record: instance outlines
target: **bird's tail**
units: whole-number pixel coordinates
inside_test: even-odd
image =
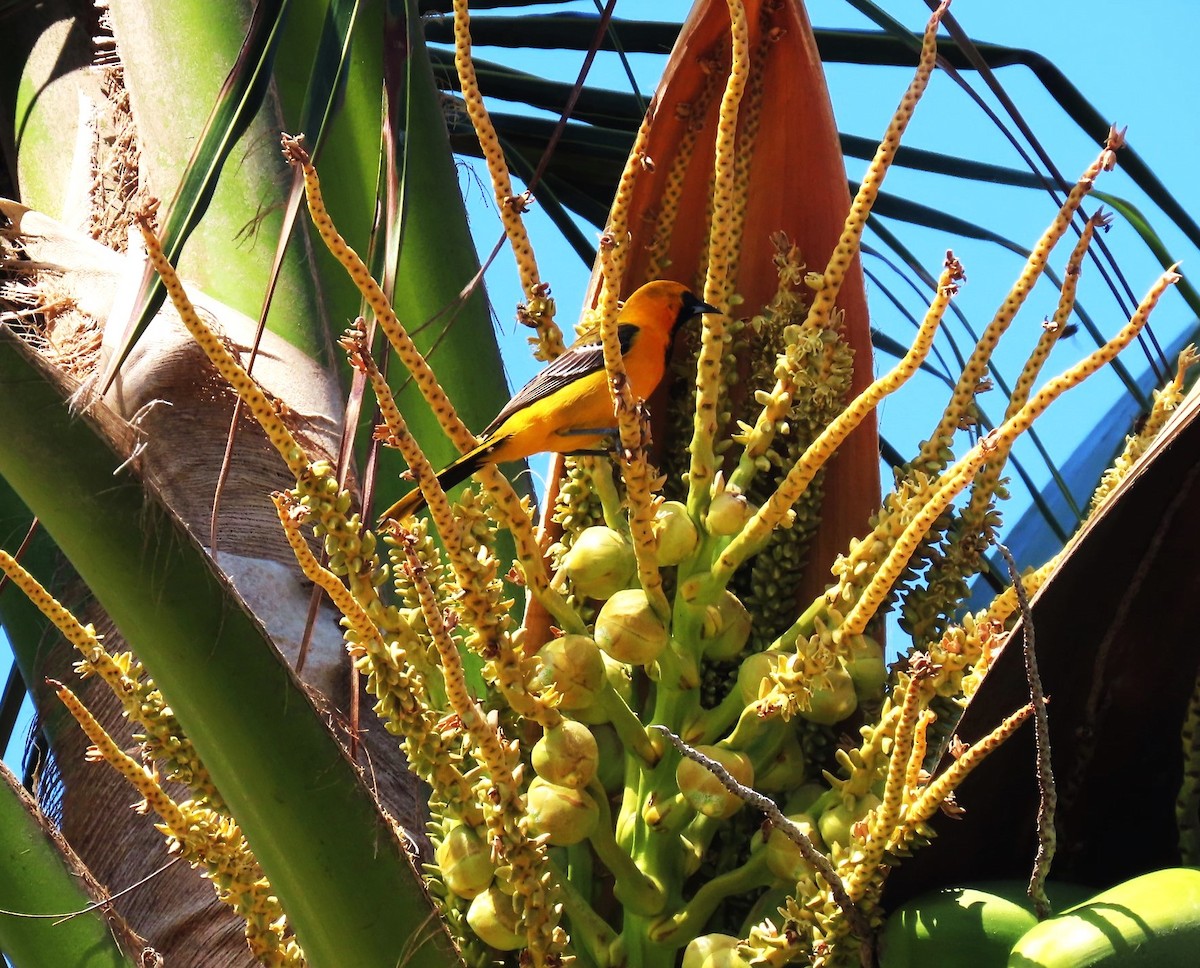
[[[486,440],[475,448],[467,452],[437,474],[437,478],[443,489],[447,490],[467,479],[484,465],[490,462],[489,457],[496,447],[496,440]],[[427,503],[420,488],[416,487],[381,514],[379,519],[381,524],[388,519],[400,521],[422,509]]]

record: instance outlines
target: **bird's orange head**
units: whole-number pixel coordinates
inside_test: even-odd
[[[679,327],[698,315],[719,311],[703,301],[682,284],[668,280],[659,280],[645,284],[638,289],[624,302],[618,321],[635,323],[642,328],[655,331],[669,342]]]

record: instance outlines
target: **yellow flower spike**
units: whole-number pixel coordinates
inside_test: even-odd
[[[464,558],[459,524],[434,471],[400,413],[391,390],[367,348],[364,320],[360,317],[339,341],[352,366],[364,373],[372,386],[388,435],[388,443],[400,449],[425,497],[433,519],[460,571],[460,584],[468,596],[473,625],[477,620],[486,626],[489,608],[469,577],[474,558],[468,563]],[[582,626],[582,622],[556,592],[551,590],[543,569],[535,566],[528,569],[535,575],[540,574],[542,580],[530,582],[531,591],[541,599],[544,607],[570,628],[572,623]],[[537,547],[525,515],[521,510],[520,519],[523,524],[510,526],[523,562],[536,560],[540,565],[542,552]],[[506,493],[491,492],[494,500],[507,501],[508,494],[515,498],[510,486],[497,489]],[[503,477],[496,471],[496,476],[503,482]]]
[[[411,582],[419,595],[421,608],[439,656],[451,708],[471,739],[471,753],[486,773],[485,787],[473,798],[483,806],[497,867],[511,865],[518,920],[526,933],[531,961],[536,968],[560,960],[566,940],[557,929],[561,908],[548,902],[548,856],[545,844],[532,841],[524,832],[525,803],[519,787],[520,760],[516,742],[506,744],[497,727],[470,695],[460,655],[443,618],[442,610],[425,576],[421,561],[409,548],[407,562]]]
[[[997,447],[1009,447],[1014,439],[1029,428],[1037,417],[1062,393],[1078,384],[1110,362],[1134,339],[1145,325],[1163,293],[1180,278],[1173,266],[1159,276],[1142,299],[1128,323],[1111,339],[1084,359],[1048,383],[1014,415],[1009,418],[993,434]]]
[[[740,171],[739,160],[745,165],[745,158],[738,153],[745,149],[738,141],[739,116],[743,98],[750,83],[751,71],[751,55],[749,45],[749,25],[743,0],[726,0],[730,17],[731,63],[719,109],[714,149],[715,153],[712,193],[712,223],[709,233],[708,258],[704,292],[704,300],[727,312],[734,285],[733,269],[737,258],[736,247],[744,218],[745,194],[737,191],[739,173],[746,177],[748,169]],[[760,64],[760,85],[763,71]],[[743,135],[749,131],[743,126]]]
[[[942,513],[962,490],[969,484],[975,473],[992,452],[997,434],[993,433],[982,440],[956,465],[943,476],[940,488],[908,525],[897,539],[884,562],[878,568],[867,587],[847,615],[842,628],[846,635],[862,634],[925,536]]]
[[[281,141],[285,159],[302,169],[311,220],[331,253],[343,266],[370,307],[393,349],[407,368],[445,433],[460,450],[465,451],[479,443],[459,417],[424,356],[419,351],[396,315],[382,290],[358,255],[338,232],[324,204],[317,172],[301,142],[302,136],[283,135]]]
[[[978,386],[985,377],[992,352],[1043,272],[1050,253],[1069,226],[1080,205],[1092,188],[1101,171],[1111,170],[1115,163],[1115,151],[1124,144],[1123,133],[1111,128],[1104,149],[1072,188],[1054,220],[1032,250],[1018,279],[1004,302],[980,337],[960,377],[944,414],[928,441],[923,444],[915,465],[929,470],[945,466],[941,454],[951,446],[954,436],[970,412]]]
[[[309,461],[305,452],[285,424],[275,405],[225,346],[219,337],[194,309],[173,267],[162,251],[161,245],[150,224],[153,207],[139,214],[135,220],[145,242],[148,258],[159,275],[182,322],[205,354],[260,425],[293,474],[298,477],[305,471]]]
[[[1004,419],[1010,419],[1027,403],[1031,390],[1052,350],[1067,326],[1074,309],[1076,291],[1084,258],[1097,226],[1105,226],[1109,220],[1108,216],[1097,212],[1088,219],[1067,264],[1055,313],[1043,326],[1043,330],[1014,385]],[[984,514],[989,503],[1007,456],[1007,450],[1003,450],[988,462],[977,477],[967,514],[978,518]]]
[[[762,123],[768,49],[779,40],[775,30],[766,30],[750,59],[750,72],[739,112],[732,197],[733,201],[729,227],[727,271],[728,289],[732,292],[738,277],[750,181],[750,170],[755,150],[755,143]]]
[[[455,64],[467,112],[475,131],[492,181],[494,194],[506,235],[510,243],[527,303],[521,316],[530,320],[537,328],[537,360],[551,360],[564,350],[562,335],[553,318],[553,302],[546,297],[548,289],[541,281],[534,253],[521,216],[525,199],[513,195],[511,179],[501,146],[480,92],[472,60],[469,11],[467,0],[454,0]]]
[[[136,789],[150,809],[171,826],[172,831],[187,831],[186,823],[175,802],[159,785],[156,775],[149,769],[122,751],[97,720],[91,714],[71,689],[60,682],[48,680],[60,700],[79,724],[92,744],[93,750],[89,751],[88,758],[94,761],[102,760],[107,763]]]
[[[900,387],[919,367],[927,355],[950,298],[956,291],[956,281],[962,277],[962,266],[948,253],[935,297],[908,352],[890,373],[875,381],[835,418],[806,450],[804,456],[794,464],[785,479],[720,555],[713,569],[714,581],[725,584],[733,573],[769,536],[784,520],[791,507],[800,497],[817,472],[854,428],[888,395]],[[762,424],[763,431],[760,436],[757,426],[748,448],[760,446],[765,450],[766,425]]]
[[[547,727],[557,725],[562,716],[535,691],[530,689],[521,662],[514,649],[508,627],[510,620],[506,608],[499,607],[490,594],[495,562],[489,553],[487,562],[481,560],[475,547],[469,544],[463,528],[467,518],[461,507],[457,512],[452,507],[432,467],[409,430],[381,373],[366,349],[364,331],[360,322],[342,340],[351,364],[366,374],[376,394],[389,436],[388,442],[400,450],[426,498],[432,517],[444,541],[460,592],[459,605],[480,644],[477,650],[490,660],[487,669],[493,671],[514,711]]]
[[[1015,590],[1010,584],[1004,591],[998,594],[988,608],[986,613],[988,619],[1002,624],[1007,623],[1008,619],[1017,612],[1019,605]],[[1026,596],[1031,598],[1051,575],[1060,563],[1062,556],[1061,551],[1038,568],[1022,576],[1022,583]]]
[[[419,351],[399,321],[385,295],[360,258],[339,233],[324,205],[317,173],[299,137],[283,135],[282,142],[285,158],[302,168],[310,215],[315,226],[331,252],[345,268],[371,309],[393,348],[410,373],[443,430],[453,443],[464,452],[479,443],[459,417],[424,356]],[[494,504],[497,521],[512,533],[527,585],[562,626],[570,631],[584,631],[583,621],[560,597],[550,590],[544,562],[527,513],[512,487],[497,467],[488,465],[478,475]]]
[[[679,149],[667,173],[657,209],[653,217],[654,235],[650,247],[650,255],[645,272],[646,281],[661,279],[666,268],[666,253],[669,249],[674,225],[680,210],[684,179],[693,161],[694,146],[701,126],[697,120],[703,118],[716,89],[715,68],[709,72],[710,81],[693,101],[686,105],[679,105],[676,114],[680,121],[690,121],[679,140]]]
[[[933,555],[935,560],[926,574],[924,584],[913,589],[904,602],[905,627],[920,646],[935,638],[945,624],[956,603],[968,596],[968,581],[978,570],[983,551],[994,541],[1001,517],[994,507],[994,497],[1011,448],[999,446],[995,455],[989,459],[976,476],[968,502],[941,541],[942,553]],[[1088,219],[1067,264],[1055,313],[1043,325],[1043,330],[1013,387],[1003,419],[1014,416],[1027,401],[1031,390],[1051,352],[1068,324],[1074,309],[1076,291],[1084,259],[1096,227],[1107,225],[1108,217],[1100,212]]]
[[[162,789],[155,774],[121,750],[73,692],[60,682],[49,682],[94,746],[91,759],[102,759],[127,780],[143,798],[144,806],[162,818],[158,826],[167,838],[169,852],[180,854],[192,867],[202,867],[221,901],[234,909],[245,922],[245,936],[250,949],[265,965],[298,968],[304,964],[303,956],[288,927],[286,917],[240,831],[232,821],[189,800],[178,804]]]
[[[629,506],[629,524],[640,582],[657,614],[665,620],[670,613],[655,555],[654,516],[651,474],[646,453],[648,434],[640,401],[634,399],[626,375],[617,331],[618,297],[628,251],[627,209],[637,175],[645,167],[647,160],[642,151],[652,119],[646,114],[620,179],[605,232],[601,239],[599,257],[603,282],[596,311],[599,321],[599,332],[619,433],[618,457]]]
[[[823,775],[831,787],[838,790],[845,800],[860,798],[871,792],[877,782],[884,777],[888,760],[884,746],[893,739],[902,713],[902,706],[893,705],[893,696],[887,696],[877,723],[860,727],[861,745],[846,751],[845,757],[839,756],[838,761],[847,775],[839,777],[826,770]]]
[[[711,497],[710,488],[717,466],[714,443],[719,421],[718,406],[722,382],[721,375],[727,324],[725,313],[729,310],[733,284],[730,272],[735,257],[733,225],[738,207],[735,194],[737,146],[738,109],[750,75],[749,30],[743,0],[727,0],[731,21],[732,58],[717,122],[712,198],[712,220],[708,235],[707,264],[703,298],[722,312],[704,317],[695,381],[695,408],[690,454],[688,510],[701,521]]]
[[[142,667],[127,653],[114,657],[104,649],[93,627],[83,625],[10,555],[0,549],[0,569],[59,630],[84,658],[77,666],[82,677],[93,673],[103,680],[122,704],[127,718],[144,730],[144,740],[152,754],[165,763],[171,779],[185,784],[193,794],[215,810],[224,811],[226,807],[209,774],[152,681],[148,679],[142,680]]]
[[[98,650],[109,661],[93,669],[117,690],[126,673],[99,645],[99,638],[91,625],[85,627],[6,551],[0,550],[0,569],[84,657],[90,664]],[[102,663],[104,659],[97,655],[96,663]]]
[[[905,810],[912,804],[920,793],[926,781],[925,772],[923,766],[928,746],[928,729],[938,718],[930,709],[923,709],[920,713],[913,735],[912,747],[904,780],[904,804]]]
[[[891,835],[904,816],[906,779],[908,775],[915,734],[920,716],[924,691],[921,683],[934,672],[928,657],[915,652],[909,659],[908,674],[902,676],[895,692],[902,692],[885,777],[882,802],[868,818],[868,831],[863,843],[862,856],[856,859],[847,879],[847,890],[852,900],[860,901],[878,878],[880,864]]]
[[[1055,313],[1043,326],[1043,332],[1014,385],[1004,419],[1011,417],[1026,403],[1032,388],[1054,346],[1067,327],[1075,307],[1076,292],[1084,260],[1096,228],[1108,226],[1110,217],[1100,211],[1088,218],[1067,263]]]
[[[1162,390],[1155,392],[1152,408],[1141,429],[1134,435],[1127,437],[1123,452],[1105,472],[1091,500],[1086,518],[1094,516],[1117,488],[1162,429],[1171,411],[1175,409],[1183,399],[1183,389],[1186,372],[1200,360],[1195,345],[1188,344],[1178,356],[1176,377]]]
[[[910,807],[901,826],[892,837],[892,845],[902,843],[904,839],[916,833],[918,826],[925,823],[938,811],[945,800],[979,764],[1013,734],[1033,713],[1032,703],[1023,706],[1004,720],[986,736],[960,753],[947,770],[933,780]]]
[[[906,91],[872,160],[851,206],[842,235],[824,271],[814,296],[809,318],[814,328],[827,326],[845,275],[859,250],[859,242],[871,209],[917,105],[925,90],[936,64],[937,50],[936,38],[942,16],[949,6],[951,0],[944,0],[928,20],[923,36],[918,66],[912,81]]]
[[[276,508],[287,540],[305,577],[323,589],[344,617],[349,626],[356,634],[360,645],[363,639],[371,639],[381,650],[384,646],[381,633],[344,583],[332,572],[322,566],[313,554],[301,532],[301,527],[307,517],[307,511],[292,497],[281,492],[273,492],[271,497]]]
[[[353,329],[348,331],[340,342],[346,350],[350,364],[366,375],[377,398],[387,431],[386,443],[400,450],[425,498],[433,520],[446,545],[464,596],[464,604],[472,622],[485,620],[487,606],[484,593],[471,581],[471,569],[464,560],[463,538],[459,522],[431,464],[408,429],[384,377],[366,349],[366,335],[361,316]]]

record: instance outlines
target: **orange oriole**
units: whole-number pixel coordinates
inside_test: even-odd
[[[603,439],[615,433],[615,417],[604,364],[603,349],[597,337],[573,344],[516,394],[483,432],[481,442],[436,475],[443,488],[450,489],[487,464],[509,462],[543,452],[574,453],[594,451]],[[665,374],[673,339],[680,326],[700,314],[718,312],[682,285],[671,281],[655,281],[642,286],[628,298],[618,316],[618,338],[633,395],[644,400],[655,390]],[[380,518],[400,520],[422,508],[426,502],[418,487],[387,509]]]

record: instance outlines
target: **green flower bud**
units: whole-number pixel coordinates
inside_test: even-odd
[[[632,702],[633,690],[631,667],[600,651],[605,677],[608,683],[628,704]],[[591,705],[579,708],[571,711],[572,717],[585,724],[593,726],[608,722],[610,717],[602,702],[597,701]]]
[[[785,813],[808,813],[816,816],[823,810],[825,803],[820,801],[824,798],[831,803],[834,798],[831,788],[820,782],[808,782],[792,789],[783,807]]]
[[[567,634],[546,643],[537,654],[542,663],[530,680],[531,686],[540,691],[553,684],[560,697],[560,708],[570,711],[592,705],[605,683],[605,669],[601,653],[594,640],[585,635]]]
[[[881,803],[880,797],[869,793],[855,800],[849,805],[839,799],[818,817],[817,824],[822,840],[830,847],[837,845],[846,847],[852,839],[852,829],[854,825],[865,818],[869,812]]]
[[[829,686],[813,689],[809,709],[801,710],[799,715],[808,721],[822,725],[832,725],[845,719],[853,713],[857,707],[858,702],[853,682],[848,674],[840,666],[828,672]]]
[[[595,776],[599,765],[599,750],[595,737],[585,724],[565,719],[557,725],[548,729],[534,747],[531,754],[532,765],[537,774],[548,782],[578,790],[586,787]]]
[[[474,829],[464,824],[458,824],[452,827],[435,851],[435,857],[442,880],[455,895],[465,899],[472,899],[490,887],[494,878],[495,870],[487,844]]]
[[[657,540],[657,560],[661,567],[676,565],[689,556],[697,547],[699,540],[699,533],[684,504],[677,501],[666,501],[659,507],[653,527]]]
[[[803,749],[795,732],[789,729],[775,757],[759,771],[756,787],[760,792],[769,793],[788,791],[793,790],[804,781],[807,771],[807,762]]]
[[[707,530],[712,534],[722,536],[734,535],[740,531],[756,510],[743,494],[726,489],[712,499],[706,519]]]
[[[526,936],[518,931],[517,919],[511,898],[493,887],[475,897],[467,910],[466,919],[471,930],[486,944],[500,951],[522,950],[527,944]]]
[[[749,637],[752,619],[744,604],[732,592],[724,590],[716,605],[708,607],[701,637],[705,657],[717,661],[727,661],[736,658],[743,650]]]
[[[737,953],[738,939],[728,935],[714,933],[697,937],[690,942],[685,949],[682,961],[682,968],[749,968],[749,962]]]
[[[888,672],[884,658],[884,648],[873,638],[863,635],[849,636],[848,646],[849,656],[844,662],[844,666],[854,685],[855,691],[859,698],[880,698],[888,678]]]
[[[766,843],[766,863],[771,872],[780,880],[787,884],[795,885],[799,880],[812,874],[813,870],[810,864],[804,858],[795,842],[780,828],[776,827],[771,830]],[[818,850],[823,850],[824,846],[817,828],[816,822],[810,815],[801,813],[789,817],[803,832]]]
[[[763,680],[778,661],[778,653],[754,653],[742,661],[737,676],[737,686],[743,702],[747,705],[758,700],[760,686]]]
[[[586,792],[554,784],[537,775],[530,783],[527,794],[527,811],[530,833],[534,836],[548,835],[550,844],[554,846],[569,846],[585,840],[594,830],[598,821],[599,813],[597,804]]]
[[[703,766],[691,759],[683,758],[677,767],[676,774],[677,785],[691,806],[704,815],[719,819],[729,818],[742,807],[744,801],[724,787],[719,779]],[[717,761],[740,783],[750,787],[754,782],[754,772],[750,759],[744,754],[716,746],[699,746],[697,751]]]
[[[667,645],[668,639],[667,630],[654,612],[644,591],[640,588],[618,591],[605,602],[597,618],[595,626],[595,640],[602,650],[614,659],[632,665],[645,665],[654,661]]]
[[[603,600],[629,585],[636,571],[636,563],[631,542],[625,534],[603,526],[593,526],[581,531],[562,560],[562,567],[570,579],[576,593],[583,597]]]

